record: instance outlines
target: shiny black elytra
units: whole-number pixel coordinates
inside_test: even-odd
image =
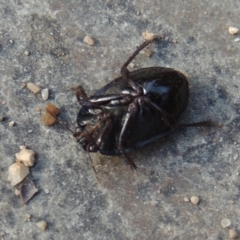
[[[174,129],[181,127],[206,126],[213,126],[212,122],[208,121],[186,124],[180,124],[179,120],[188,105],[189,95],[189,85],[187,76],[179,71],[171,68],[159,67],[155,67],[145,68],[130,72],[127,67],[140,51],[148,45],[154,39],[150,39],[139,46],[136,50],[124,64],[121,69],[121,76],[112,81],[100,89],[91,97],[88,98],[83,88],[79,86],[76,94],[78,101],[82,107],[79,112],[77,118],[78,130],[74,132],[74,136],[86,151],[91,152],[99,152],[104,155],[124,155],[133,168],[136,168],[136,164],[130,158],[127,154],[151,142],[164,136]]]

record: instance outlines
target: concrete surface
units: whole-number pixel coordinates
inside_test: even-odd
[[[197,1],[164,0],[160,1],[124,1],[120,0],[104,1],[69,1],[12,0],[0,2],[0,111],[7,120],[0,122],[0,192],[0,238],[5,239],[110,239],[122,240],[131,239],[206,239],[217,240],[228,239],[228,229],[222,229],[221,220],[225,218],[231,219],[231,227],[240,232],[240,167],[239,163],[240,97],[240,42],[233,42],[236,37],[228,33],[228,26],[240,27],[240,4],[239,0]],[[33,82],[41,87],[50,89],[50,97],[48,101],[56,104],[62,111],[60,117],[73,128],[79,107],[74,95],[68,88],[82,84],[89,94],[119,75],[120,67],[130,54],[143,41],[141,34],[144,30],[161,35],[165,38],[149,47],[155,51],[151,59],[142,54],[134,61],[135,67],[160,66],[170,66],[188,73],[191,78],[191,97],[189,107],[183,120],[188,122],[212,119],[225,125],[220,129],[188,129],[180,130],[130,155],[140,168],[134,173],[121,157],[112,158],[92,154],[101,184],[97,183],[86,153],[77,144],[69,132],[57,125],[51,128],[43,126],[40,121],[40,114],[36,112],[36,108],[44,109],[46,104],[39,95],[35,95],[25,88],[21,89],[22,83]],[[39,192],[26,206],[21,206],[18,198],[7,180],[7,168],[15,161],[14,155],[24,143],[37,153],[36,165],[31,169],[31,177],[39,188]],[[199,196],[202,201],[197,206],[183,201],[184,197],[191,197],[192,195]],[[91,48],[83,42],[84,35],[91,35],[97,43]],[[44,219],[49,225],[44,233],[36,227],[35,223]],[[31,214],[31,221],[23,222],[26,214]],[[8,125],[10,121],[15,121],[15,126],[11,128]],[[23,52],[27,50],[31,53],[28,57]]]

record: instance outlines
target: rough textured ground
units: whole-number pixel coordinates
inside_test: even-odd
[[[228,238],[228,230],[222,228],[220,223],[222,218],[229,218],[236,229],[240,233],[240,167],[239,163],[240,97],[240,42],[234,42],[235,37],[228,33],[228,26],[240,26],[240,4],[239,0],[197,1],[164,0],[160,1],[125,1],[119,0],[107,1],[61,1],[57,0],[47,1],[0,1],[0,113],[7,118],[0,123],[0,238],[5,239],[113,239],[119,240],[134,239],[204,239],[219,240]],[[90,166],[87,154],[78,146],[69,132],[57,125],[51,128],[42,125],[36,108],[44,109],[45,103],[39,94],[36,96],[27,89],[21,89],[22,83],[33,82],[42,87],[50,88],[50,99],[46,102],[52,102],[62,109],[61,116],[73,129],[79,106],[74,95],[68,88],[82,84],[89,93],[94,91],[118,76],[121,65],[129,55],[143,40],[141,34],[144,30],[164,36],[162,40],[150,45],[154,52],[153,56],[149,58],[142,54],[134,61],[135,67],[160,66],[170,66],[188,73],[190,77],[191,93],[190,104],[183,121],[198,121],[210,118],[225,125],[222,129],[191,129],[178,131],[155,143],[142,149],[131,155],[139,167],[138,172],[133,172],[122,158],[108,158],[98,155],[92,155],[102,183],[98,184]],[[31,177],[41,190],[26,206],[21,206],[18,198],[7,180],[7,167],[14,162],[14,155],[22,144],[26,144],[37,153],[36,165],[31,169]],[[184,202],[183,197],[198,196],[202,199],[198,206]],[[42,219],[48,222],[48,229],[44,232],[36,228],[35,223]],[[91,35],[97,43],[91,48],[82,41],[85,35]],[[23,222],[26,214],[31,214],[31,222]],[[8,124],[13,120],[16,124],[11,129]],[[27,50],[31,53],[28,57],[23,52]],[[49,189],[49,195],[44,192]]]

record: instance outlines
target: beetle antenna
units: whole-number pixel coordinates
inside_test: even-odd
[[[90,161],[90,164],[93,170],[93,171],[98,183],[101,185],[101,182],[97,175],[97,172],[94,166],[92,159],[90,155],[90,153],[91,152],[87,151],[88,152],[88,156]]]
[[[69,128],[63,121],[59,120],[59,118],[55,117],[56,121],[63,127],[68,130],[73,134],[74,134],[74,131]]]
[[[136,170],[137,169],[137,165],[135,163],[124,151],[122,144],[120,142],[119,147],[119,148],[122,154],[130,165],[132,169]]]

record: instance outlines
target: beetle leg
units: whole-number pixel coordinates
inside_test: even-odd
[[[101,96],[95,96],[88,98],[85,93],[86,92],[82,92],[83,89],[81,88],[80,87],[76,94],[78,101],[80,105],[89,109],[101,109],[105,107],[103,106],[110,107],[114,107],[121,106],[125,104],[126,105],[130,102],[132,101],[130,97],[123,94],[112,94]]]
[[[101,107],[96,103],[92,103],[89,99],[84,89],[80,84],[77,88],[76,95],[77,101],[78,99],[79,104],[90,109],[100,109]]]
[[[76,95],[76,97],[80,105],[86,107],[90,109],[101,109],[101,107],[99,103],[95,103],[90,101],[90,97],[89,99],[84,89],[80,84],[77,88]]]
[[[100,103],[102,104],[107,103],[114,100],[119,100],[123,98],[121,95],[117,94],[108,94],[110,95],[96,96],[90,97],[89,100],[91,103]]]
[[[152,38],[142,43],[129,58],[123,65],[121,69],[121,75],[124,81],[125,81],[135,90],[139,92],[140,91],[141,91],[140,87],[133,81],[131,80],[129,76],[130,74],[129,70],[127,68],[128,66],[132,61],[139,53],[139,52],[152,42],[155,38],[155,37]]]
[[[158,105],[153,102],[148,98],[146,96],[145,100],[150,107],[161,117],[164,122],[172,128],[175,127],[176,123],[176,120],[170,115],[162,109]]]
[[[98,105],[99,104],[95,104],[90,102],[88,97],[84,89],[80,84],[77,88],[76,95],[77,101],[78,99],[79,104],[85,107],[93,109],[100,108]]]
[[[192,127],[220,127],[220,125],[216,123],[211,121],[212,120],[200,121],[202,122],[189,123],[183,124],[185,123],[176,123],[176,120],[171,116],[160,108],[159,106],[153,103],[150,99],[146,98],[145,99],[145,100],[149,105],[152,109],[156,111],[164,121],[167,124],[172,128]]]
[[[126,140],[129,133],[130,127],[132,124],[134,119],[135,119],[137,111],[138,111],[138,106],[136,102],[129,104],[128,111],[125,117],[124,123],[120,133],[119,140],[119,148],[121,152],[127,160],[132,167],[132,168],[136,169],[137,167],[133,160],[129,157],[127,155],[124,151],[124,143]]]
[[[120,106],[127,105],[131,102],[132,102],[132,97],[124,94],[120,95],[121,94],[115,94],[111,95],[108,95],[93,97],[86,99],[81,100],[80,104],[85,107],[89,109],[98,109],[116,107]]]
[[[133,101],[132,100],[131,96],[125,96],[121,99],[117,100],[113,100],[110,102],[109,103],[107,106],[112,107],[116,107],[121,106],[119,107],[124,106],[129,104]]]
[[[81,105],[81,101],[84,99],[87,99],[88,98],[86,93],[84,89],[80,84],[77,88],[76,95],[78,101]]]
[[[111,132],[112,128],[112,119],[109,117],[104,123],[104,125],[96,140],[96,145],[99,147],[103,141],[104,138],[107,137],[108,133]]]
[[[102,142],[103,144],[103,139],[106,138],[111,131],[112,129],[112,120],[110,115],[108,114],[107,114],[92,128],[91,133],[88,134],[90,139],[87,141],[90,142],[90,143],[88,147],[89,151],[95,151],[100,150]]]
[[[213,122],[210,120],[206,120],[206,121],[191,123],[181,124],[181,123],[176,125],[177,128],[186,127],[220,127],[222,126],[218,124],[214,122]]]
[[[102,118],[93,126],[85,126],[85,128],[80,132],[73,132],[73,136],[76,138],[77,142],[85,141],[89,143],[86,147],[87,150],[91,152],[95,152],[95,151],[99,150],[99,147],[103,141],[103,140],[112,129],[112,120],[110,115],[108,114],[106,114],[102,116]]]
[[[131,62],[139,53],[142,50],[153,41],[156,37],[154,37],[149,40],[147,40],[144,42],[138,47],[137,48],[135,51],[123,65],[121,69],[121,73],[122,71],[123,70],[127,68],[127,67]]]

